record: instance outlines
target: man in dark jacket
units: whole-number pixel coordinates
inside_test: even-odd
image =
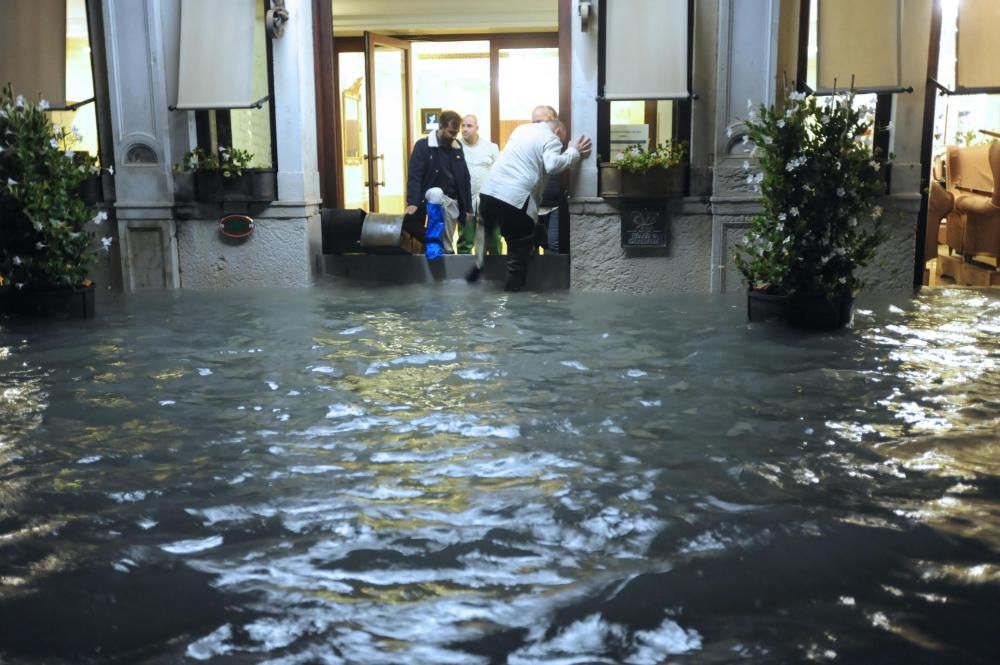
[[[445,195],[457,202],[459,213],[458,220],[448,220],[442,244],[447,253],[454,253],[454,236],[459,220],[464,220],[467,213],[471,212],[471,179],[461,145],[456,139],[460,132],[461,118],[458,113],[448,110],[439,115],[439,128],[415,143],[409,159],[404,228],[417,238],[424,239],[424,229],[426,218],[426,205],[425,194],[431,187],[440,187]]]

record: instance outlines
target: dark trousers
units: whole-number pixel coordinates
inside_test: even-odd
[[[494,228],[499,227],[507,245],[507,280],[505,284],[505,291],[519,291],[524,288],[528,262],[535,249],[536,243],[535,221],[526,213],[528,200],[521,209],[488,195],[480,194],[480,209],[488,237]]]

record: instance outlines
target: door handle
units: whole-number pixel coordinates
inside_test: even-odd
[[[381,161],[381,171],[379,174],[379,180],[376,184],[376,186],[385,186],[385,167],[384,154],[379,154],[375,156],[376,162],[376,169]]]

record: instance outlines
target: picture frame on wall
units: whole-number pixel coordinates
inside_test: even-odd
[[[443,110],[440,108],[420,108],[420,125],[426,133],[437,129],[440,115]]]

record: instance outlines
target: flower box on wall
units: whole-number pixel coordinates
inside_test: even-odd
[[[247,169],[240,176],[225,178],[220,171],[202,170],[195,172],[197,199],[202,202],[270,202],[276,200],[276,171],[272,169]]]
[[[612,163],[603,163],[599,166],[600,188],[600,196],[607,198],[616,198],[656,200],[679,198],[684,197],[688,167],[684,165],[667,168],[654,168],[642,173],[635,173],[622,170]]]
[[[686,166],[676,166],[664,169],[659,168],[651,169],[643,173],[622,171],[621,176],[621,189],[623,198],[640,199],[661,199],[680,198],[684,196],[685,184],[687,170]]]

